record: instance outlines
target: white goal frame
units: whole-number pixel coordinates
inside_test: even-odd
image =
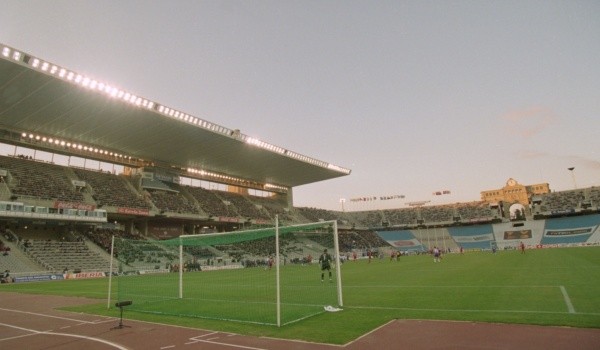
[[[331,221],[322,221],[281,227],[281,229],[301,229],[305,227],[313,227],[316,225],[329,225],[333,228],[334,248],[334,257],[336,266],[337,298],[339,306],[343,306],[343,301],[340,256],[339,251],[338,228],[337,221],[333,220]],[[279,234],[280,230],[278,214],[275,218],[275,253],[276,291],[277,326],[281,327],[281,308],[280,285],[280,273]],[[234,231],[227,233],[198,234],[190,235],[183,235],[179,236],[180,241],[179,250],[179,264],[183,267],[184,259],[182,239],[194,237],[202,237],[221,236],[229,234],[234,234],[258,232],[272,229],[257,229],[255,230],[250,230]],[[179,269],[179,298],[183,298],[183,269]]]

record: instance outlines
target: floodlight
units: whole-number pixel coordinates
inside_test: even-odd
[[[21,53],[17,51],[14,51],[13,55],[13,59],[16,60],[20,60],[21,57]]]
[[[37,68],[38,67],[40,62],[39,59],[35,58],[35,60],[34,58],[31,64],[32,66],[33,67]]]
[[[4,47],[2,51],[2,55],[6,57],[8,57],[10,54],[10,50],[11,52],[10,48],[6,47]]]

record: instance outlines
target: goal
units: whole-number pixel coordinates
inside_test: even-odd
[[[185,235],[169,240],[132,240],[115,237],[113,242],[108,304],[111,308],[111,299],[132,301],[127,311],[234,321],[281,326],[302,320],[325,311],[333,306],[343,306],[341,273],[337,226],[336,221],[324,221],[280,227],[277,218],[273,227],[213,234]],[[333,259],[331,280],[327,277],[322,281],[318,258],[326,248]],[[112,285],[112,276],[116,276],[114,291]]]

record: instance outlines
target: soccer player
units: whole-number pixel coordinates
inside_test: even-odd
[[[325,270],[327,270],[329,275],[329,279],[331,283],[332,282],[332,278],[331,265],[332,258],[330,254],[327,251],[327,249],[324,249],[324,251],[321,255],[320,254],[319,261],[321,268],[321,282],[325,281],[324,280]]]
[[[441,260],[441,253],[439,249],[435,246],[434,245],[433,254],[434,258],[434,262],[440,262]]]

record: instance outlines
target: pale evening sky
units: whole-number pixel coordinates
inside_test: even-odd
[[[0,42],[144,97],[273,144],[353,170],[350,176],[298,187],[294,192],[294,205],[340,210],[340,198],[346,198],[346,210],[361,210],[404,207],[406,202],[428,200],[433,204],[479,200],[481,190],[501,188],[510,176],[523,184],[549,182],[551,190],[566,190],[600,185],[600,1],[397,1],[152,1],[106,0],[50,1],[4,0],[0,5]],[[353,203],[350,198],[402,194],[406,199]],[[451,195],[432,196],[437,190],[451,190]]]

